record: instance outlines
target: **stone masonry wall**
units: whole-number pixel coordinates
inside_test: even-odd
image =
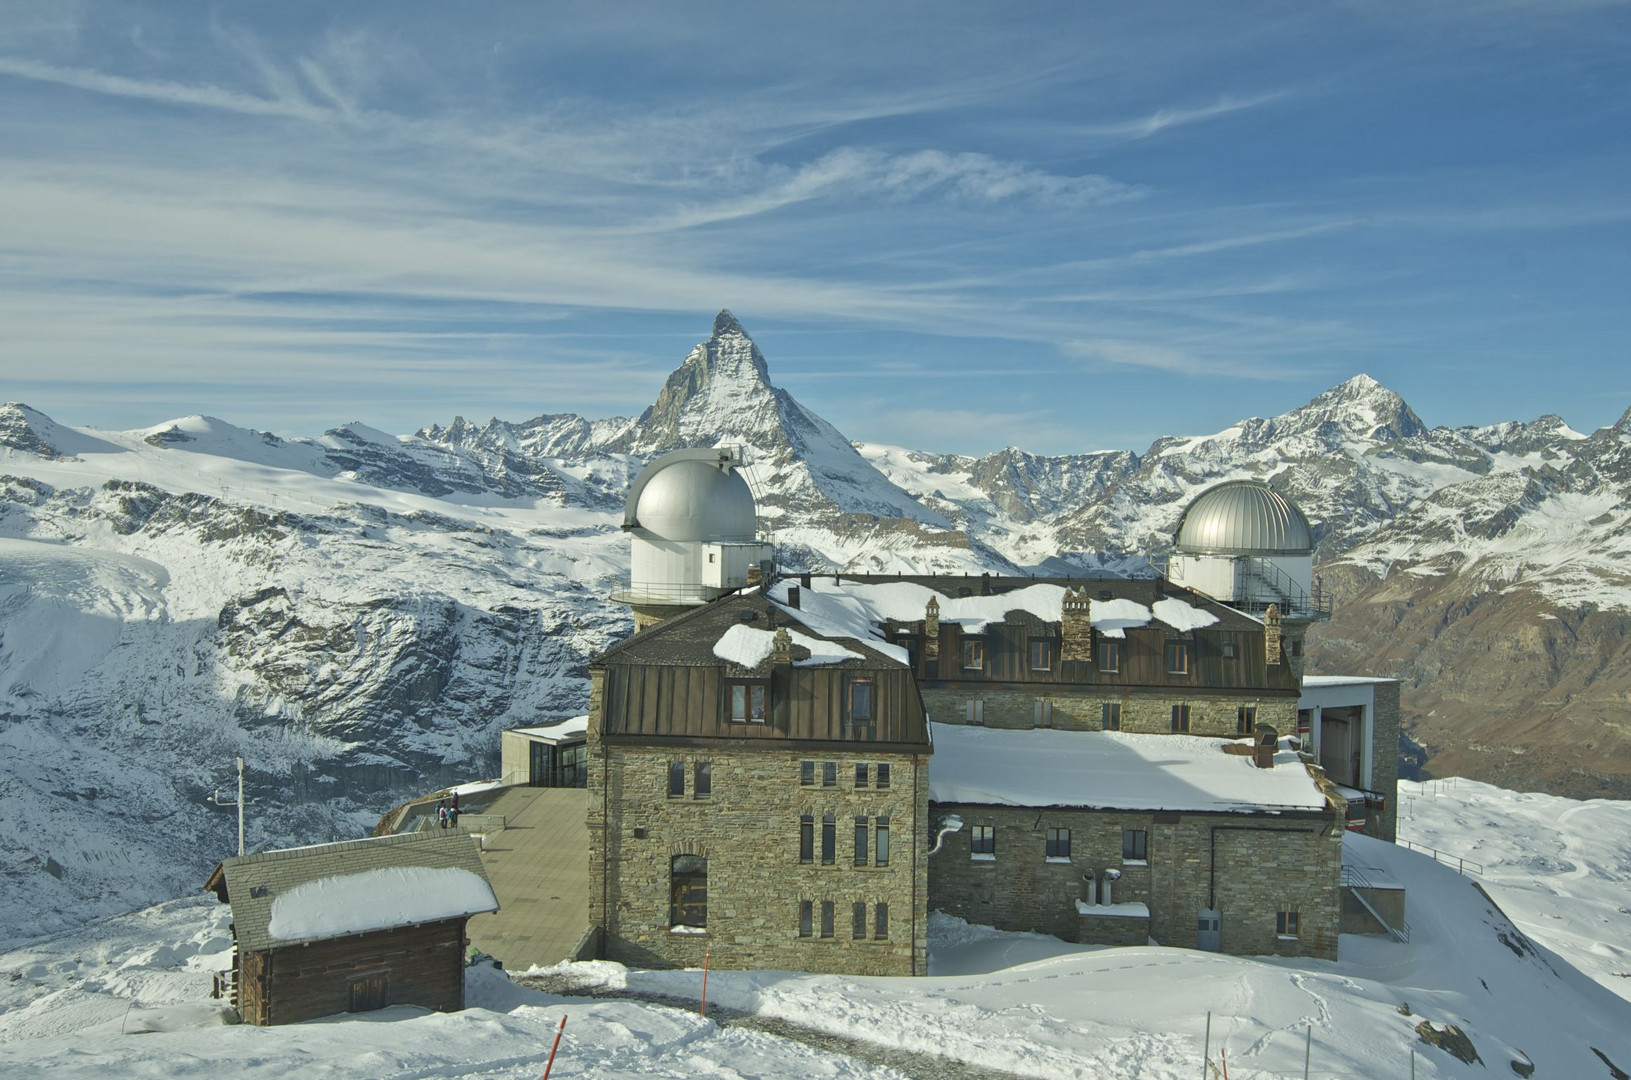
[[[1339,886],[1342,830],[1332,814],[1183,814],[936,804],[930,811],[937,818],[953,811],[964,819],[963,831],[949,835],[929,866],[930,903],[939,910],[1000,929],[1040,931],[1075,941],[1080,927],[1075,901],[1086,896],[1082,874],[1091,869],[1098,879],[1110,867],[1122,872],[1112,894],[1115,902],[1143,901],[1150,909],[1149,935],[1164,945],[1196,947],[1198,913],[1212,898],[1221,915],[1222,951],[1239,955],[1269,954],[1336,958],[1341,911]],[[1070,860],[1045,859],[1045,841],[1049,828],[1071,829]],[[1124,828],[1146,831],[1148,859],[1141,863],[1122,859]],[[970,853],[973,827],[991,825],[995,831],[995,858],[979,860]],[[1294,938],[1277,934],[1277,914],[1292,909],[1299,915],[1299,935]],[[1215,835],[1216,872],[1209,872]]]
[[[1399,739],[1401,719],[1400,684],[1394,680],[1375,684],[1374,691],[1371,757],[1373,790],[1383,793],[1387,801],[1381,813],[1369,812],[1365,832],[1391,842],[1396,841],[1396,827],[1398,792]]]
[[[928,755],[826,750],[813,752],[735,747],[724,741],[706,748],[601,743],[591,725],[591,924],[600,929],[604,957],[646,967],[700,966],[707,948],[714,967],[892,975],[927,973],[927,876],[920,839],[926,831]],[[707,858],[707,926],[704,934],[670,932],[670,861],[680,854]],[[877,817],[889,816],[890,854],[888,866],[875,866]],[[855,817],[868,818],[867,865],[854,865]],[[835,815],[835,860],[822,865],[822,816]],[[800,817],[813,816],[814,861],[800,862]],[[669,762],[685,764],[686,794],[668,796]],[[711,762],[711,795],[695,795],[695,763]],[[852,937],[852,906],[866,905],[866,937]],[[800,936],[800,901],[812,902],[811,936]],[[876,938],[876,910],[880,902],[888,907],[887,937]],[[834,904],[833,934],[822,938],[822,903]],[[891,766],[890,787],[876,788],[877,764]],[[801,784],[802,761],[815,761],[815,784]],[[856,787],[855,765],[868,765],[868,786]],[[835,785],[822,784],[826,762],[835,763]]]
[[[1063,730],[1101,730],[1104,703],[1121,704],[1121,731],[1170,734],[1173,705],[1190,705],[1190,735],[1237,738],[1238,706],[1255,705],[1257,724],[1273,725],[1281,734],[1296,731],[1297,700],[1291,696],[1260,697],[1229,696],[1214,692],[1174,693],[1138,693],[1115,691],[1049,693],[1036,687],[1013,689],[991,686],[975,690],[921,689],[924,704],[933,721],[958,724],[966,723],[968,701],[980,700],[983,722],[987,727],[1025,729],[1036,727],[1037,701],[1046,699],[1051,705],[1051,727]]]

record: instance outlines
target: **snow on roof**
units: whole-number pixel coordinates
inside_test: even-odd
[[[1147,904],[1140,902],[1128,902],[1109,904],[1090,904],[1078,898],[1074,904],[1079,915],[1148,918],[1150,913]]]
[[[756,668],[772,654],[775,632],[737,624],[726,630],[713,647],[714,656],[745,668]],[[812,667],[841,662],[848,659],[865,659],[862,655],[831,642],[789,630],[792,643],[810,650],[809,658],[794,661],[794,667]]]
[[[1215,614],[1195,607],[1179,599],[1170,597],[1153,602],[1152,609],[1155,618],[1181,632],[1188,632],[1216,624],[1219,620]]]
[[[1116,599],[1109,601],[1094,601],[1090,607],[1091,628],[1109,638],[1125,638],[1124,628],[1135,628],[1147,626],[1152,616],[1150,608],[1129,599]]]
[[[1222,741],[1194,736],[1046,730],[1006,730],[937,723],[933,724],[934,761],[930,776],[930,799],[935,802],[1027,806],[1074,806],[1136,810],[1209,811],[1324,810],[1327,800],[1294,751],[1280,750],[1273,770],[1256,769],[1249,756],[1224,754]]]
[[[535,725],[513,729],[517,734],[555,738],[585,734],[588,726],[588,715],[583,715],[563,720],[555,724]]]
[[[401,866],[320,878],[294,887],[274,898],[266,930],[270,938],[287,943],[424,923],[497,910],[499,904],[486,880],[464,869],[415,866]]]
[[[769,596],[788,614],[816,632],[829,636],[854,638],[906,661],[905,651],[883,642],[876,629],[887,621],[910,622],[921,620],[931,597],[939,603],[941,623],[958,623],[968,632],[981,633],[990,622],[1002,622],[1011,611],[1024,611],[1044,622],[1061,623],[1065,587],[1043,583],[993,595],[952,598],[923,585],[905,581],[879,583],[841,582],[815,577],[808,588],[801,588],[799,609],[785,606],[790,581],[783,580],[770,587]],[[1125,628],[1147,626],[1153,618],[1183,633],[1218,623],[1217,615],[1172,597],[1155,602],[1152,609],[1127,598],[1092,602],[1090,612],[1092,628],[1107,637],[1124,637]]]
[[[1303,681],[1303,688],[1309,688],[1333,686],[1371,685],[1398,681],[1394,679],[1379,677],[1355,676],[1327,676],[1305,675]]]

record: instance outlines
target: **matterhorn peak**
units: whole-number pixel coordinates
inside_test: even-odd
[[[712,335],[712,340],[716,341],[721,337],[727,335],[738,335],[747,336],[745,331],[732,312],[727,309],[721,309],[713,322]]]

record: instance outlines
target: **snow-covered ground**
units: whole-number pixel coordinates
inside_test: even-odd
[[[931,933],[931,975],[917,979],[816,976],[782,972],[712,973],[709,1001],[863,1041],[961,1060],[1027,1077],[1161,1080],[1198,1076],[1208,1011],[1213,1062],[1226,1055],[1232,1077],[1301,1077],[1311,1028],[1313,1078],[1410,1077],[1412,1046],[1418,1077],[1492,1077],[1533,1061],[1536,1078],[1611,1078],[1597,1050],[1620,1069],[1631,1065],[1631,1009],[1613,972],[1631,942],[1627,922],[1631,803],[1561,801],[1463,782],[1407,788],[1400,810],[1410,839],[1483,859],[1488,887],[1519,923],[1510,925],[1467,877],[1425,855],[1350,835],[1353,854],[1408,887],[1411,943],[1346,935],[1340,962],[1249,959],[1160,947],[1111,949],[1077,946],[1039,935],[1003,933],[936,916]],[[489,968],[471,969],[467,1011],[446,1016],[408,1008],[279,1028],[224,1027],[208,996],[211,972],[227,964],[226,907],[192,897],[94,925],[0,955],[0,1076],[107,1077],[537,1077],[562,1014],[569,1018],[555,1077],[886,1078],[897,1073],[686,1012],[629,1002],[554,997],[517,986]],[[553,968],[585,984],[695,998],[700,972],[640,972],[606,962]],[[1456,1025],[1467,1033],[1484,1063],[1467,1065],[1416,1039],[1422,1021]]]

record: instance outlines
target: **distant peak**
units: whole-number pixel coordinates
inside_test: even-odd
[[[1383,389],[1382,384],[1366,373],[1359,373],[1342,383],[1340,388],[1368,391],[1379,389]]]
[[[712,335],[714,339],[731,334],[739,334],[746,337],[746,333],[734,315],[727,309],[722,309],[716,317],[713,324]]]

